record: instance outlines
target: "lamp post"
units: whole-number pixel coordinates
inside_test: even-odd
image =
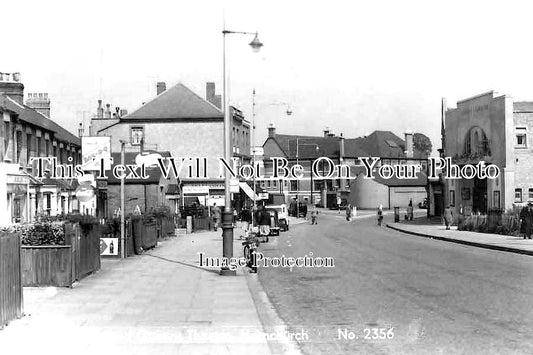
[[[254,39],[249,44],[254,52],[258,52],[263,45],[258,38],[258,33],[225,30],[225,24],[222,32],[223,36],[223,90],[224,134],[224,159],[230,164],[232,152],[232,143],[231,139],[232,123],[233,118],[230,112],[228,92],[228,88],[226,70],[226,35],[231,34],[255,35]],[[225,206],[222,214],[223,244],[223,258],[230,260],[233,256],[233,213],[231,203],[231,196],[230,187],[231,185],[229,172],[226,169],[224,182],[225,192]],[[230,270],[228,266],[223,266],[220,271],[220,275],[236,275],[235,270]]]
[[[252,94],[252,125],[251,142],[252,150],[251,148],[252,156],[252,165],[255,169],[259,169],[256,166],[256,162],[255,158],[256,154],[255,135],[255,120],[256,112],[255,108],[257,104],[255,100],[256,94],[255,87]],[[281,106],[279,105],[287,106],[286,113],[289,117],[293,112],[291,108],[290,104],[283,102],[274,102],[267,105],[276,106]],[[253,199],[253,211],[256,207],[256,179],[255,181],[256,173],[253,176],[253,190],[254,194]],[[280,194],[282,190],[281,181],[280,182]],[[252,227],[254,227],[254,220],[252,217]]]

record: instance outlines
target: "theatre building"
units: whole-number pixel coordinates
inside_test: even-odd
[[[444,127],[444,156],[452,158],[453,163],[461,167],[467,164],[477,165],[480,161],[498,166],[500,173],[496,179],[478,178],[468,179],[464,178],[454,179],[445,179],[445,203],[457,211],[463,205],[465,213],[485,213],[490,209],[507,209],[517,205],[523,205],[533,201],[533,131],[533,102],[515,102],[510,96],[500,95],[492,91],[457,102],[457,108],[446,109]]]

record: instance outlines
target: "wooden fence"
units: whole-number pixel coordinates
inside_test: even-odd
[[[23,286],[71,286],[74,281],[80,280],[87,275],[100,269],[100,226],[96,224],[86,230],[82,230],[78,224],[74,224],[67,223],[65,226],[65,235],[66,245],[36,246],[21,246],[22,268],[22,280]]]
[[[11,320],[22,317],[23,312],[23,294],[21,272],[20,238],[17,234],[0,232],[0,329]]]

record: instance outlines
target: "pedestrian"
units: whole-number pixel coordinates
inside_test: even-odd
[[[346,208],[346,219],[347,221],[351,221],[352,215],[352,209],[351,204],[348,204]]]
[[[213,215],[214,227],[214,231],[217,231],[219,224],[221,216],[221,211],[219,207],[214,202],[213,209]]]
[[[450,230],[450,226],[453,224],[454,218],[453,212],[449,205],[448,204],[444,212],[444,220],[446,227],[447,230]]]
[[[289,215],[291,216],[298,217],[297,214],[297,205],[296,198],[292,198],[292,199],[289,205]]]
[[[311,211],[311,224],[317,224],[318,214],[319,213],[316,207],[317,206],[313,206],[312,210]]]
[[[414,217],[413,210],[413,206],[412,199],[410,199],[408,206],[408,218],[409,220],[413,220],[413,215]]]
[[[259,233],[260,235],[268,240],[268,236],[270,235],[270,214],[266,210],[264,204],[261,204],[256,212],[255,218],[259,227]]]
[[[380,226],[382,225],[383,215],[383,207],[381,203],[378,208],[377,214],[378,226]]]
[[[533,230],[533,204],[529,203],[528,205],[523,207],[520,213],[520,232],[522,235],[524,240],[525,239],[530,239],[532,238]]]
[[[241,222],[241,226],[244,232],[244,237],[247,238],[249,234],[250,225],[252,221],[252,216],[251,212],[249,208],[243,208],[240,215]]]
[[[308,204],[309,206],[308,200],[306,197],[304,200],[303,210],[303,214],[306,221],[308,218],[307,214],[308,212]]]

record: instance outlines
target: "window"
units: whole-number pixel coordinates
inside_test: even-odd
[[[516,190],[515,188],[515,202],[522,202],[522,190],[521,188],[517,188]]]
[[[38,137],[36,139],[36,155],[37,157],[41,157],[42,148],[41,145],[41,139],[42,138]]]
[[[298,184],[297,180],[291,180],[290,183],[291,185],[290,190],[293,191],[297,191],[298,189]]]
[[[450,190],[450,206],[455,206],[455,192],[454,190]]]
[[[528,199],[529,201],[533,200],[533,188],[529,188],[528,193]]]
[[[142,127],[132,127],[131,130],[131,144],[134,145],[140,145],[144,137],[144,128]]]
[[[277,188],[277,182],[275,179],[273,182],[273,188]]]
[[[271,181],[269,180],[267,180],[267,187],[270,188],[271,186]]]
[[[20,162],[22,149],[22,131],[16,131],[16,162]]]
[[[519,148],[526,148],[527,146],[527,131],[525,127],[517,127],[515,131],[516,137],[516,147]]]

